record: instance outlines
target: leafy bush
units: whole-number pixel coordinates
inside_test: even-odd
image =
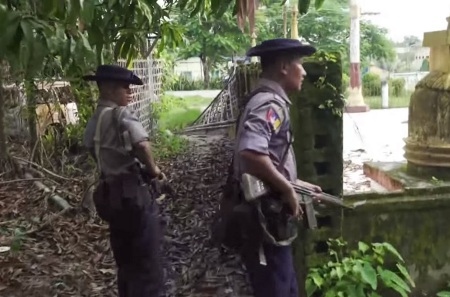
[[[342,75],[342,88],[343,92],[345,92],[349,86],[350,82],[350,79],[348,74],[344,73]]]
[[[376,74],[369,73],[364,75],[362,79],[362,86],[363,96],[376,97],[381,97],[381,78]],[[389,96],[400,97],[405,96],[405,80],[401,78],[393,78],[389,80],[388,84],[389,88]]]
[[[400,97],[404,95],[405,95],[405,80],[401,78],[396,78],[394,79],[390,79],[389,82],[389,88],[390,94],[396,97]]]
[[[202,90],[206,89],[203,80],[195,80],[189,79],[183,76],[178,76],[169,81],[165,82],[168,84],[165,87],[166,90],[177,91]],[[221,78],[214,78],[216,79],[211,79],[209,85],[208,89],[221,89],[225,86]]]
[[[343,251],[347,244],[343,241],[339,240],[329,240],[328,243],[332,260],[320,267],[311,269],[308,275],[306,283],[307,296],[318,296],[333,297],[337,296],[356,297],[381,297],[380,292],[396,292],[403,297],[407,297],[407,295],[415,285],[404,265],[404,260],[395,248],[390,243],[373,243],[370,245],[359,241],[358,249],[347,252]],[[387,260],[393,260],[397,263],[395,271],[390,270],[387,264]]]
[[[381,80],[380,76],[376,74],[368,73],[362,77],[362,88],[363,96],[381,96]]]
[[[188,147],[188,140],[179,135],[175,135],[167,131],[158,130],[155,136],[152,140],[153,150],[155,157],[158,160],[171,158],[176,156],[186,151]]]

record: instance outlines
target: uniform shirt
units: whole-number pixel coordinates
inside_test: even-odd
[[[289,110],[291,102],[285,92],[279,84],[273,81],[265,79],[260,79],[257,87],[263,86],[272,90],[274,93],[264,92],[258,93],[250,99],[241,117],[237,134],[235,153],[235,163],[237,167],[235,171],[238,175],[235,177],[240,177],[243,173],[247,172],[245,165],[240,158],[239,153],[244,150],[249,150],[268,155],[276,167],[281,162],[284,153],[288,150],[284,168],[280,171],[288,180],[294,182],[297,178],[296,162],[291,143],[290,126],[290,121]]]
[[[136,159],[124,147],[120,139],[120,133],[114,124],[113,119],[113,114],[112,109],[104,113],[102,118],[100,140],[100,156],[102,173],[106,176],[115,176],[115,175],[131,173],[132,166],[136,163]],[[136,116],[126,107],[118,107],[123,110],[117,122],[123,125],[123,128],[129,132],[132,145],[135,145],[140,142],[149,140],[148,134]],[[113,102],[105,100],[100,100],[94,113],[88,122],[85,132],[83,142],[95,159],[95,145],[94,141],[95,133],[100,113],[105,108],[109,107],[114,108],[119,106]]]

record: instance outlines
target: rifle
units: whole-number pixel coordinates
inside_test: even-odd
[[[338,206],[342,208],[352,209],[355,207],[346,205],[344,203],[340,198],[324,193],[316,193],[308,188],[291,182],[292,185],[297,195],[300,204],[304,205],[307,220],[310,228],[313,229],[317,228],[317,222],[313,202],[317,202],[319,200],[332,205]],[[241,187],[244,193],[245,200],[248,202],[252,202],[267,195],[271,192],[270,188],[261,180],[249,174],[243,173],[241,181]],[[317,195],[317,200],[312,198]]]

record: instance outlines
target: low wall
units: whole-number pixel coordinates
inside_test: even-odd
[[[328,261],[326,239],[342,236],[352,247],[356,247],[359,240],[367,243],[378,242],[387,242],[392,244],[404,258],[410,273],[416,284],[411,296],[433,296],[437,292],[445,289],[450,277],[450,228],[446,227],[450,214],[450,188],[447,186],[430,189],[413,189],[398,193],[379,194],[375,193],[355,195],[346,197],[345,200],[351,202],[366,200],[365,204],[352,211],[329,213],[318,218],[322,225],[320,229],[314,231],[308,230],[295,246],[297,266],[300,278],[305,267],[311,267]]]

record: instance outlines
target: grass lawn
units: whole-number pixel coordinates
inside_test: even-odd
[[[182,98],[171,96],[165,96],[162,100],[162,104],[167,106],[167,109],[161,113],[160,117],[159,124],[160,129],[165,130],[167,129],[173,131],[181,130],[191,123],[197,119],[205,108],[211,103],[212,99],[196,96],[186,97]]]
[[[409,107],[410,97],[410,95],[404,95],[406,96],[398,97],[390,96],[389,99],[389,108],[396,108]],[[370,109],[381,109],[382,107],[382,98],[380,97],[364,97],[364,100],[367,105],[369,105]]]

